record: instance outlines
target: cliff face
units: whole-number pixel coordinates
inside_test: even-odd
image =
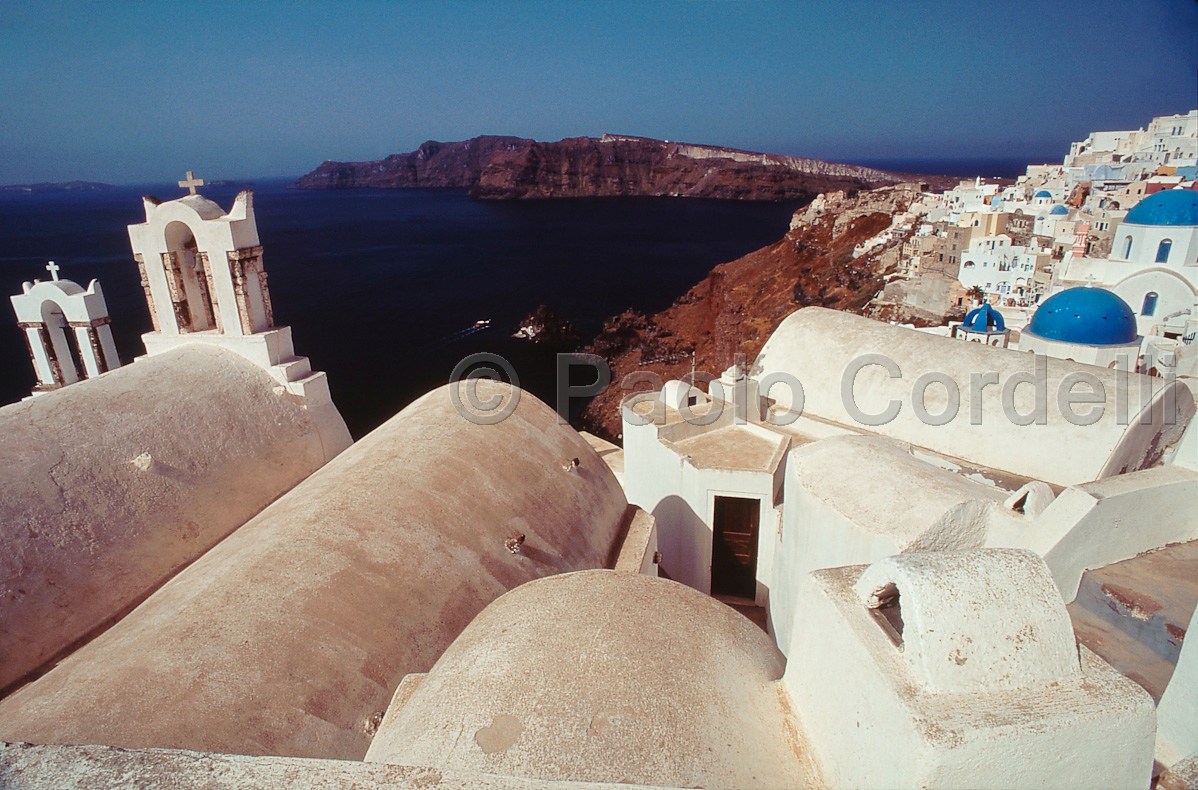
[[[444,143],[429,140],[412,152],[393,155],[379,161],[363,162],[341,162],[327,161],[303,177],[293,186],[306,189],[374,187],[391,188],[470,188],[476,184],[480,173],[495,152],[506,148],[523,146],[531,142],[518,137],[482,136],[467,141]]]
[[[894,176],[868,168],[714,147],[673,143],[645,138],[606,135],[600,139],[581,137],[546,143],[511,137],[481,137],[458,143],[426,142],[416,151],[375,162],[351,163],[327,162],[295,183],[297,188],[402,187],[466,187],[475,197],[488,199],[551,198],[609,196],[677,196],[757,200],[800,199],[813,197],[816,193],[842,189],[854,190],[897,180]]]
[[[902,241],[901,233],[854,259],[854,248],[892,226],[894,215],[907,209],[916,193],[896,187],[864,192],[849,198],[835,195],[798,212],[787,235],[774,244],[717,267],[666,310],[650,317],[631,311],[607,320],[603,331],[584,351],[604,357],[612,368],[612,384],[588,403],[581,416],[583,428],[614,441],[620,438],[619,402],[630,393],[619,384],[631,372],[650,371],[666,380],[680,378],[691,371],[692,353],[696,370],[718,375],[741,357],[750,364],[774,330],[788,314],[802,307],[817,305],[861,314],[881,287],[880,271]]]

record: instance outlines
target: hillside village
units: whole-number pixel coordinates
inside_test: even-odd
[[[880,267],[887,283],[872,305],[872,314],[927,325],[962,319],[969,308],[984,301],[999,310],[1013,330],[1027,325],[1039,305],[1053,293],[1070,287],[1089,284],[1114,290],[1136,311],[1139,333],[1146,337],[1142,370],[1162,375],[1195,375],[1178,357],[1187,355],[1177,339],[1194,338],[1198,313],[1182,291],[1198,289],[1198,273],[1183,253],[1183,239],[1157,239],[1152,249],[1128,247],[1132,233],[1119,230],[1132,208],[1145,198],[1165,190],[1198,190],[1198,112],[1154,118],[1144,129],[1095,133],[1072,145],[1061,165],[1033,165],[1011,185],[976,178],[941,193],[922,192],[907,211],[895,217],[893,229],[860,245],[862,251],[901,240],[901,244]],[[1158,269],[1171,269],[1176,279],[1139,288],[1147,279],[1131,276]],[[1110,260],[1120,264],[1100,267],[1095,262]]]
[[[127,228],[154,329],[142,336],[147,354],[122,367],[113,346],[102,288],[61,279],[56,267],[11,298],[39,380],[33,395],[0,411],[0,787],[336,788],[889,788],[1198,788],[1198,645],[1186,635],[1198,625],[1198,439],[1193,349],[1198,317],[1198,192],[1194,188],[1196,113],[1156,120],[1145,131],[1091,135],[1059,166],[1035,166],[1012,186],[970,181],[939,195],[911,182],[852,195],[824,194],[797,214],[784,240],[717,269],[662,315],[621,317],[595,343],[634,384],[591,402],[617,443],[567,425],[551,406],[506,383],[470,377],[432,390],[354,443],[326,383],[275,320],[250,191],[224,210],[189,172],[182,198],[142,201],[146,219]]]

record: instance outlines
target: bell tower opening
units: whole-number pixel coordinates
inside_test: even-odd
[[[78,343],[61,307],[52,301],[45,301],[42,307],[42,322],[45,334],[44,345],[58,385],[63,386],[78,382],[82,377],[81,372],[85,370]]]
[[[185,222],[175,221],[168,224],[165,229],[166,252],[162,256],[168,285],[180,332],[196,332],[219,328],[212,296],[213,288],[205,254],[200,252],[193,232]]]

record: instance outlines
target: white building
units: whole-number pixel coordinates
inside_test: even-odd
[[[1086,140],[1073,143],[1064,161],[1065,169],[1078,170],[1094,165],[1136,164],[1136,173],[1147,173],[1162,165],[1178,167],[1193,166],[1198,160],[1198,110],[1192,110],[1187,113],[1153,118],[1147,129],[1109,132],[1093,132]]]
[[[951,190],[944,194],[944,206],[952,213],[987,211],[992,210],[994,201],[999,196],[999,184],[987,183],[980,176],[973,181],[963,181]]]
[[[988,297],[996,297],[1001,305],[1012,299],[1017,306],[1035,304],[1040,297],[1035,282],[1036,267],[1045,265],[1050,258],[1049,251],[1010,244],[1012,239],[1004,233],[997,236],[972,238],[968,250],[963,253],[958,279],[966,289],[980,287]]]
[[[1058,287],[1072,288],[1091,283],[1111,291],[1129,305],[1135,316],[1137,333],[1144,338],[1141,354],[1146,358],[1141,367],[1165,375],[1177,376],[1198,392],[1198,347],[1193,343],[1198,331],[1198,191],[1173,189],[1154,193],[1136,204],[1116,227],[1109,258],[1092,258],[1067,254],[1058,274]]]
[[[1019,350],[1102,367],[1137,370],[1142,339],[1137,332],[1135,315],[1130,307],[1116,294],[1101,288],[1075,287],[1058,292],[1047,299],[1038,307],[1030,322],[1021,332]]]

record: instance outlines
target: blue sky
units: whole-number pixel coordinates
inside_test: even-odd
[[[278,3],[256,2],[61,3],[0,1],[0,184],[79,179],[124,183],[171,180],[188,168],[209,179],[300,175],[326,159],[359,160],[410,150],[426,139],[457,140],[481,134],[510,134],[547,140],[614,132],[840,160],[1026,157],[1060,159],[1069,143],[1095,129],[1137,128],[1156,115],[1187,111],[1197,105],[1198,5],[1194,0],[1053,2],[810,2]]]

